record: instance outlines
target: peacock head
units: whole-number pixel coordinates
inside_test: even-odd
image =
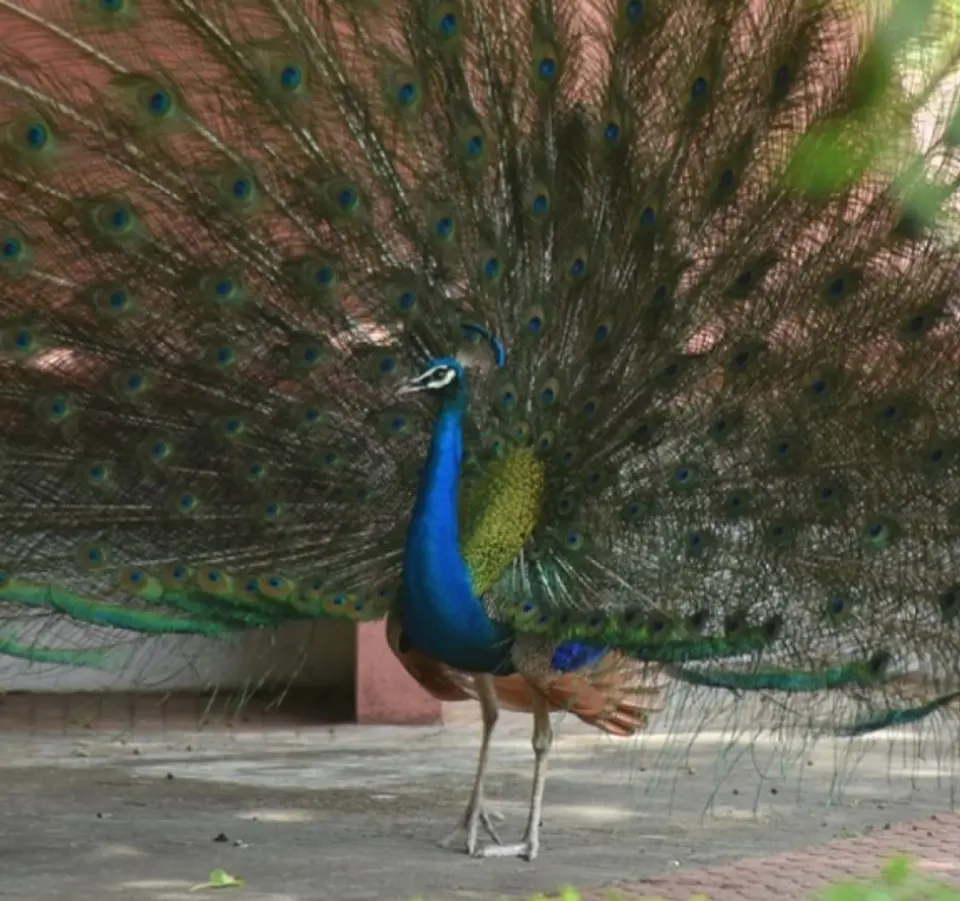
[[[432,392],[446,400],[466,397],[466,374],[468,370],[482,372],[491,368],[499,368],[505,366],[506,356],[503,344],[485,327],[466,322],[462,326],[466,337],[472,342],[454,357],[442,357],[429,360],[421,373],[401,386],[398,393],[405,394],[420,392]]]
[[[465,391],[466,385],[465,367],[455,358],[451,357],[445,357],[429,361],[421,373],[398,388],[398,394],[407,394],[419,392],[433,392],[446,399],[455,397]]]

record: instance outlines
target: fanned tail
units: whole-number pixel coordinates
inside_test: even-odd
[[[960,589],[954,560],[960,536],[960,411],[957,400],[955,203],[960,127],[953,90],[956,48],[922,43],[954,26],[946,4],[723,0],[402,2],[123,0],[115,3],[1,0],[0,167],[0,513],[5,529],[0,652],[38,661],[100,665],[96,651],[131,633],[224,636],[286,623],[382,617],[397,597],[405,534],[436,411],[429,400],[395,392],[430,357],[471,354],[490,332],[507,359],[494,375],[471,371],[461,494],[462,548],[476,590],[534,674],[577,655],[618,661],[617,675],[663,666],[698,724],[727,696],[774,697],[779,729],[853,735],[955,714]],[[605,727],[630,731],[640,717],[629,692],[567,675],[540,686],[554,701]],[[64,622],[89,628],[83,648],[52,641]],[[437,691],[465,690],[441,674]]]

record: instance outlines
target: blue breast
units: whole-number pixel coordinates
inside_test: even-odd
[[[492,620],[473,593],[468,570],[460,551],[459,520],[459,488],[462,454],[462,425],[465,403],[447,402],[442,409],[434,430],[431,447],[407,536],[404,559],[402,613],[404,632],[414,647],[431,657],[459,669],[475,672],[506,674],[515,671],[510,656],[514,635],[511,629]]]
[[[462,428],[466,405],[464,396],[444,403],[434,429],[430,451],[424,470],[405,545],[401,609],[404,632],[413,646],[428,656],[461,670],[505,675],[516,671],[510,656],[515,635],[510,627],[492,620],[473,591],[469,572],[460,550],[459,491],[463,449]],[[562,643],[555,651],[551,662],[554,669],[563,672],[575,671],[596,662],[607,649],[575,641]]]

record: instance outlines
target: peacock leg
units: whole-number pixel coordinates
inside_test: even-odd
[[[531,861],[537,857],[539,850],[539,832],[541,823],[543,802],[547,773],[547,761],[553,740],[553,735],[548,702],[539,694],[534,695],[534,728],[532,744],[535,757],[535,764],[530,809],[526,829],[522,840],[519,844],[484,846],[471,853],[478,857],[519,857]]]
[[[500,815],[491,813],[487,810],[483,795],[483,782],[487,765],[492,734],[499,715],[499,708],[494,686],[493,676],[487,675],[476,675],[474,679],[481,710],[483,732],[476,775],[470,799],[462,821],[454,831],[440,842],[441,847],[448,847],[464,835],[466,852],[472,855],[476,853],[479,827],[482,826],[487,835],[499,845],[500,839],[492,823],[493,819],[503,819]]]

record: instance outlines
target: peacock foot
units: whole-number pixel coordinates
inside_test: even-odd
[[[535,860],[539,852],[539,836],[526,836],[520,843],[505,845],[501,844],[481,846],[470,852],[472,857],[483,858],[517,858],[529,861]]]
[[[466,853],[472,856],[476,856],[478,849],[478,831],[481,826],[489,838],[497,844],[492,847],[500,846],[500,839],[494,826],[494,822],[502,822],[505,818],[499,811],[490,811],[484,803],[480,802],[476,807],[468,806],[461,823],[447,836],[439,842],[440,847],[448,848],[459,840],[463,840]]]

